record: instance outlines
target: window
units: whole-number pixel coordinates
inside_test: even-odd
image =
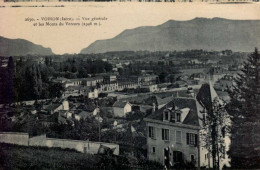
[[[181,140],[181,136],[182,132],[180,131],[176,131],[176,143],[182,144],[180,143],[182,143]]]
[[[169,129],[162,129],[162,140],[169,140]]]
[[[195,155],[191,154],[193,155],[190,155],[191,162],[194,162],[195,160]]]
[[[149,137],[155,139],[155,131],[154,127],[149,126],[149,130],[148,128],[149,133]]]
[[[170,121],[169,120],[170,115],[168,110],[164,111],[164,120]]]
[[[155,154],[156,150],[156,148],[154,147],[152,147],[152,153]]]
[[[187,141],[187,145],[192,145],[196,146],[197,144],[197,134],[189,133],[185,134],[188,135],[186,137]]]
[[[175,121],[180,122],[181,122],[181,114],[179,113],[176,114],[177,120]]]

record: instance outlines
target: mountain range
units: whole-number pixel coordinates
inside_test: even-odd
[[[260,20],[232,20],[220,18],[214,18],[210,19],[206,18],[196,18],[188,21],[182,21],[170,20],[161,25],[155,26],[145,26],[127,30],[124,31],[112,39],[102,40],[97,40],[86,48],[81,50],[81,54],[94,53],[102,53],[112,51],[142,51],[146,50],[151,51],[165,51],[197,49],[210,50],[222,50],[229,49],[235,51],[251,52],[256,47],[260,47]]]
[[[51,49],[50,48],[46,48],[40,45],[37,45],[29,41],[22,39],[11,39],[5,38],[0,36],[0,56],[14,56],[33,55],[52,55],[53,53]]]

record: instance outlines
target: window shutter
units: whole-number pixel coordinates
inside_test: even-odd
[[[197,146],[198,142],[198,136],[199,135],[195,134],[195,146]]]
[[[189,145],[189,133],[186,133],[186,135],[187,145]]]

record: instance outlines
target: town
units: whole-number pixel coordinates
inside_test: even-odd
[[[243,67],[243,63],[251,53],[235,52],[230,50],[218,51],[188,50],[186,51],[159,51],[155,52],[135,51],[110,52],[98,54],[70,54],[46,56],[0,56],[0,119],[0,142],[28,146],[55,147],[73,149],[81,153],[96,154],[102,152],[102,148],[110,151],[114,155],[122,156],[157,162],[157,168],[185,168],[189,169],[198,168],[215,168],[217,163],[219,169],[230,167],[230,159],[227,153],[230,145],[230,137],[228,127],[231,121],[223,107],[231,100],[228,92],[234,87],[236,78]],[[217,135],[217,139],[208,135],[211,121],[206,118],[215,112],[216,108],[221,115],[216,118],[219,122],[214,129]],[[139,168],[133,165],[129,168]],[[215,153],[211,151],[215,149]]]

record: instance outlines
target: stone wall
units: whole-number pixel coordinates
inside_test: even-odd
[[[20,145],[28,146],[29,136],[27,133],[23,133],[9,132],[1,132],[0,135],[0,142],[3,143],[17,144]]]
[[[46,135],[42,135],[29,138],[29,135],[26,133],[5,132],[4,132],[0,132],[0,142],[5,143],[15,144],[27,146],[34,146],[53,147],[66,148],[70,149],[74,149],[80,152],[85,153],[93,154],[97,154],[100,146],[101,145],[108,147],[112,149],[115,148],[114,155],[119,155],[119,144],[88,141],[76,140],[63,139],[51,138],[47,138]]]

